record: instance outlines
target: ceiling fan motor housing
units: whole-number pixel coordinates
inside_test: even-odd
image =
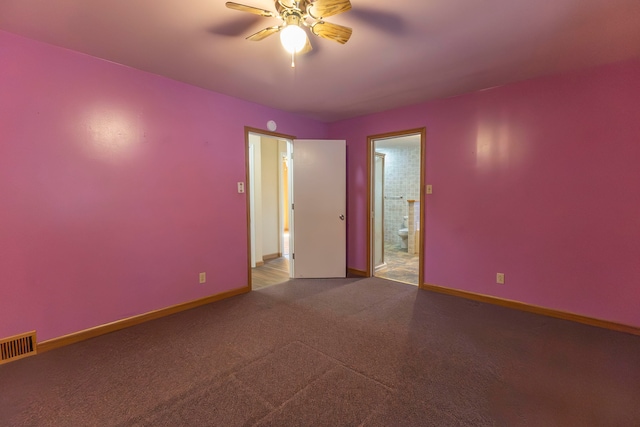
[[[290,11],[288,14],[287,12],[283,13],[282,17],[288,27],[290,25],[300,26],[300,23],[305,21],[302,21],[302,16],[296,11]]]

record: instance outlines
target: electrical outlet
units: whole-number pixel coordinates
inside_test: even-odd
[[[201,272],[200,274],[199,272],[199,283],[202,284],[206,282],[206,274],[205,272]]]
[[[503,273],[497,273],[496,276],[496,283],[499,284],[505,284],[505,274]]]
[[[432,194],[433,192],[432,185],[426,185],[426,194]]]

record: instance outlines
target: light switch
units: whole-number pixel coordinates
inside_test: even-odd
[[[433,193],[432,186],[433,185],[426,185],[426,194],[431,194]]]
[[[244,186],[244,182],[238,182],[237,185],[237,189],[238,193],[244,193],[245,191]]]

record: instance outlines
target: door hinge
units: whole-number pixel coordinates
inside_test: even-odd
[[[292,256],[292,260],[295,260],[295,253],[293,253]]]
[[[291,207],[291,209],[294,210],[294,205],[292,202]]]

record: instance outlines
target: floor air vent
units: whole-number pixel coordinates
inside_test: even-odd
[[[36,332],[34,331],[11,337],[0,340],[0,365],[6,363],[36,354],[37,350],[36,336]]]

